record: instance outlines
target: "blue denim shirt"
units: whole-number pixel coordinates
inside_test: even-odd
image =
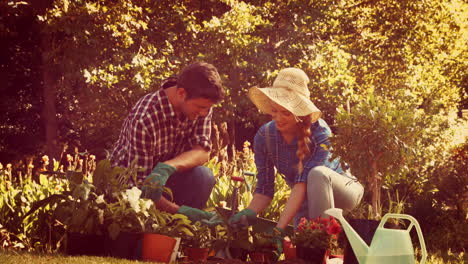
[[[255,193],[258,193],[273,197],[275,184],[275,174],[274,167],[283,175],[288,185],[292,187],[295,183],[302,182],[306,182],[309,171],[316,166],[326,166],[341,174],[343,171],[339,159],[329,160],[331,157],[329,137],[331,135],[331,131],[324,119],[320,119],[311,125],[311,154],[303,160],[304,168],[302,173],[298,173],[297,167],[298,161],[297,153],[297,137],[289,145],[282,137],[276,127],[275,121],[264,124],[258,131],[254,139],[254,145],[255,161],[258,173],[257,176],[257,183]]]

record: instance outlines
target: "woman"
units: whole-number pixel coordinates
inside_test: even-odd
[[[337,207],[346,210],[351,210],[359,204],[363,194],[363,187],[356,179],[343,168],[338,159],[330,160],[331,156],[329,138],[331,131],[326,122],[320,118],[321,112],[310,100],[310,93],[307,86],[309,79],[302,70],[295,68],[287,68],[280,71],[271,88],[250,88],[249,97],[259,110],[272,116],[273,120],[261,127],[255,136],[254,143],[255,161],[257,168],[257,184],[253,198],[249,206],[229,219],[230,226],[236,229],[242,228],[254,223],[257,215],[268,206],[274,196],[275,178],[275,169],[282,174],[292,191],[275,229],[282,234],[284,229],[293,218],[296,227],[302,217],[310,218],[323,217],[326,209]]]

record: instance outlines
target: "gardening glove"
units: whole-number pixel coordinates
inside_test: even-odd
[[[235,231],[238,231],[242,229],[246,229],[249,225],[251,225],[255,224],[257,218],[256,214],[253,210],[246,208],[237,213],[231,217],[228,221],[229,226]]]
[[[180,206],[179,211],[178,209],[177,213],[182,214],[188,217],[192,222],[201,221],[205,219],[208,220],[212,218],[215,214],[211,212],[207,212],[199,209],[183,205],[184,206]]]
[[[211,227],[219,225],[223,223],[223,219],[220,215],[216,214],[213,214],[215,215],[208,220],[206,219],[202,219],[201,222],[203,224]]]
[[[162,194],[163,187],[166,183],[168,179],[176,170],[176,168],[170,165],[160,162],[159,162],[153,170],[145,179],[144,184],[142,188],[142,197],[151,199],[156,202],[159,200]]]
[[[274,227],[271,232],[272,232],[272,241],[276,246],[276,250],[277,256],[279,259],[279,257],[283,252],[283,241],[286,234],[284,230],[284,229],[278,227]]]

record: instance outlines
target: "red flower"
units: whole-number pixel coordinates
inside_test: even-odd
[[[340,233],[341,232],[341,228],[340,224],[335,220],[337,219],[332,219],[327,229],[327,233],[331,235],[336,235]]]
[[[319,218],[321,217],[309,220],[305,218],[301,218],[296,231],[294,235],[293,240],[294,244],[299,245],[316,248],[328,248],[331,244],[336,245],[337,234],[341,232],[341,227],[337,221],[337,220],[331,217],[329,218]]]

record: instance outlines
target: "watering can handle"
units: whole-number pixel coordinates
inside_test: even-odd
[[[414,226],[417,230],[418,238],[421,248],[422,254],[421,260],[418,264],[423,264],[426,262],[427,256],[427,252],[423,235],[420,227],[419,224],[415,218],[409,215],[403,214],[386,214],[382,219],[378,227],[379,228],[384,228],[384,225],[387,221],[390,218],[405,219],[410,221],[411,223],[407,230],[409,232],[412,227]]]

